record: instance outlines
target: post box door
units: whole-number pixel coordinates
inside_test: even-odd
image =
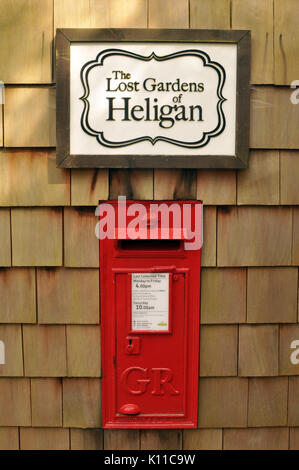
[[[159,421],[159,417],[184,417],[186,402],[186,323],[185,300],[186,284],[185,273],[172,273],[148,274],[148,280],[144,280],[144,276],[132,273],[120,273],[115,275],[116,323],[115,396],[116,402],[115,417],[129,419],[134,420],[134,416]],[[139,314],[138,307],[143,311]]]

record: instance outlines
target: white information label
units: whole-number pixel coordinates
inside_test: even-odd
[[[154,331],[165,330],[169,330],[169,273],[132,273],[132,330]]]

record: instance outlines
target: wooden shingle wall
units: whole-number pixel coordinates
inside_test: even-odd
[[[299,105],[291,104],[289,83],[299,78],[298,0],[91,0],[0,0],[0,80],[5,82],[5,105],[0,110],[0,338],[6,345],[6,365],[0,365],[0,448],[7,449],[261,449],[299,449],[299,366],[290,362],[291,342],[299,339],[298,294],[299,234]],[[64,170],[55,168],[55,85],[53,48],[55,33],[55,27],[225,28],[252,29],[251,118],[249,169],[240,171],[152,170]],[[93,232],[96,221],[93,212],[99,199],[115,198],[120,194],[137,199],[202,199],[205,204],[201,294],[199,425],[198,430],[121,430],[101,430],[99,291],[98,246]]]

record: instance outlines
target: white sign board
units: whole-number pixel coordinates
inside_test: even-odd
[[[133,273],[131,278],[132,288],[131,326],[133,331],[150,331],[169,330],[169,273]]]
[[[57,164],[62,167],[149,167],[214,168],[243,168],[247,166],[249,130],[250,31],[190,30],[119,30],[115,29],[86,30],[64,29],[57,31],[56,41],[57,53]]]
[[[71,131],[70,150],[72,154],[115,154],[116,150],[118,154],[187,155],[210,154],[234,155],[235,147],[237,46],[233,44],[157,44],[153,43],[116,45],[112,43],[94,44],[79,44],[71,45]]]

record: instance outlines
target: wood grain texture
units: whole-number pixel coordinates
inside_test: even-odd
[[[278,325],[239,325],[239,353],[238,376],[278,376]]]
[[[109,183],[108,169],[71,169],[71,204],[75,206],[77,205],[82,206],[94,206],[98,205],[99,200],[104,200],[108,199]]]
[[[94,324],[99,323],[99,273],[97,269],[39,269],[37,273],[38,299],[39,323],[86,324]]]
[[[252,0],[249,2],[245,0],[232,0],[232,29],[242,29],[251,30],[251,45],[252,49],[251,58],[251,83],[260,83],[262,84],[273,83],[274,66],[273,63],[273,0]]]
[[[222,450],[222,429],[198,429],[194,430],[183,430],[183,450]]]
[[[64,427],[83,428],[101,427],[101,409],[100,386],[100,381],[97,379],[77,378],[63,379],[63,423]]]
[[[279,0],[274,0],[274,27],[275,33],[274,42],[275,64],[275,84],[288,85],[294,80],[298,79],[299,75],[298,61],[299,53],[299,41],[298,24],[297,20],[299,11],[299,6],[297,0],[285,0],[282,2]]]
[[[68,325],[66,328],[67,350],[67,375],[70,377],[101,377],[101,362],[100,339],[100,329],[98,326],[86,325],[83,326],[79,325]]]
[[[76,208],[64,208],[64,266],[69,267],[99,267],[99,241],[95,234],[95,228],[98,220],[95,214],[94,208],[84,207]]]
[[[147,169],[141,170],[139,169],[110,169],[109,174],[109,200],[117,200],[118,196],[125,196],[129,199],[149,200],[153,199],[153,169]]]
[[[248,412],[248,427],[264,427],[286,426],[287,422],[288,377],[276,377],[274,378],[267,378],[249,379]]]
[[[3,108],[4,108],[3,104],[0,104],[0,147],[4,146],[3,145]]]
[[[196,170],[180,169],[154,169],[154,199],[161,200],[181,200],[196,199]]]
[[[295,324],[291,325],[280,325],[279,334],[279,375],[299,375],[299,369],[298,364],[293,364],[291,361],[291,354],[297,350],[298,346],[297,345],[295,349],[291,348],[292,342],[298,340],[299,336],[299,324]]]
[[[17,88],[7,88],[5,95],[4,124],[4,143],[5,147],[54,147],[56,144],[56,127],[55,123],[56,119],[55,89],[46,87],[19,87]]]
[[[295,265],[299,265],[299,208],[293,208],[293,212],[292,219],[293,217],[292,244],[292,264]]]
[[[160,450],[178,450],[182,449],[182,431],[178,430],[171,430],[140,430],[140,446],[141,450],[153,450],[151,449]]]
[[[99,429],[70,429],[71,443],[71,450],[103,450],[103,430]]]
[[[248,379],[242,378],[232,378],[226,377],[224,378],[201,378],[200,382],[199,405],[199,427],[207,428],[244,427],[247,425],[247,409],[248,387]]]
[[[31,426],[30,387],[30,381],[26,378],[0,378],[0,394],[1,398],[0,403],[0,426]]]
[[[0,266],[6,267],[7,266],[11,266],[11,243],[10,214],[10,210],[0,208],[0,224],[1,228],[0,233]]]
[[[34,269],[10,268],[12,269],[0,269],[0,323],[35,323],[36,319],[36,298],[35,277],[35,273]]]
[[[291,209],[287,208],[271,207],[242,207],[226,208],[218,211],[217,262],[218,266],[282,266],[291,264],[292,238],[292,214]]]
[[[203,245],[201,255],[201,264],[203,267],[210,266],[216,266],[216,219],[217,215],[216,211],[216,207],[204,207],[203,214]]]
[[[53,29],[53,0],[20,0],[2,0],[0,6],[0,79],[6,83],[19,83],[23,84],[27,83],[31,84],[38,83],[51,83],[52,51]]]
[[[204,205],[224,205],[236,204],[236,171],[206,170],[197,170],[197,199],[202,200]]]
[[[298,187],[299,171],[299,152],[289,151],[280,151],[281,177],[281,204],[289,205],[299,205],[299,191]]]
[[[199,372],[201,377],[211,377],[232,376],[236,376],[237,374],[238,327],[235,325],[229,326],[219,325],[215,326],[209,325],[202,325],[200,331],[200,361]]]
[[[37,378],[35,379],[31,379],[31,396],[32,418],[32,426],[37,427],[62,427],[62,386],[61,379],[43,378]]]
[[[140,431],[131,429],[132,430],[115,430],[117,429],[110,430],[106,429],[108,430],[104,430],[104,450],[112,450],[116,449],[123,450],[140,450]]]
[[[109,0],[91,0],[87,2],[84,0],[76,0],[75,5],[73,0],[54,0],[54,33],[57,28],[102,28],[108,26],[108,10]]]
[[[39,208],[16,208],[11,210],[12,238],[12,260],[14,266],[58,266],[62,264],[62,213],[61,209]]]
[[[24,361],[25,375],[31,377],[61,377],[67,375],[66,358],[66,341],[65,326],[43,325],[24,325],[23,329]]]
[[[201,324],[208,324],[216,323],[220,324],[237,323],[242,323],[246,322],[246,269],[216,268],[206,268],[202,270],[201,287]]]
[[[289,432],[288,428],[262,428],[258,429],[252,428],[253,429],[226,429],[223,431],[224,435],[224,444],[223,449],[226,450],[288,450],[288,440]]]
[[[296,322],[297,316],[297,294],[298,272],[297,268],[248,268],[247,313],[247,322],[252,323],[283,323]]]
[[[250,130],[250,147],[260,149],[299,149],[299,136],[297,123],[299,119],[299,106],[293,105],[290,99],[291,95],[291,91],[289,87],[272,87],[268,86],[262,87],[255,86],[252,90],[251,95]]]
[[[289,377],[289,382],[288,405],[288,425],[291,426],[299,426],[299,377]]]
[[[230,29],[230,0],[190,0],[190,28],[215,29]]]
[[[108,14],[108,19],[109,27],[116,28],[147,28],[147,0],[110,0],[108,3],[109,7]]]
[[[148,24],[149,28],[189,28],[189,11],[188,0],[176,0],[175,7],[172,0],[149,0],[149,13]]]
[[[290,444],[289,449],[292,450],[299,450],[299,428],[290,428]]]
[[[70,175],[68,170],[56,168],[55,157],[55,152],[18,150],[16,151],[6,151],[0,152],[0,202],[1,206],[57,206],[70,204]]]
[[[69,450],[69,430],[61,428],[20,428],[20,450]]]
[[[22,338],[21,325],[0,325],[0,340],[4,342],[5,348],[5,364],[0,364],[0,377],[9,376],[11,377],[16,376],[23,376],[23,359],[22,342]]]
[[[1,427],[0,430],[0,450],[19,450],[19,432],[17,427]]]
[[[237,183],[238,205],[268,205],[279,204],[280,200],[280,172],[279,151],[251,151],[249,159],[249,168],[243,171],[239,171],[237,175]]]

